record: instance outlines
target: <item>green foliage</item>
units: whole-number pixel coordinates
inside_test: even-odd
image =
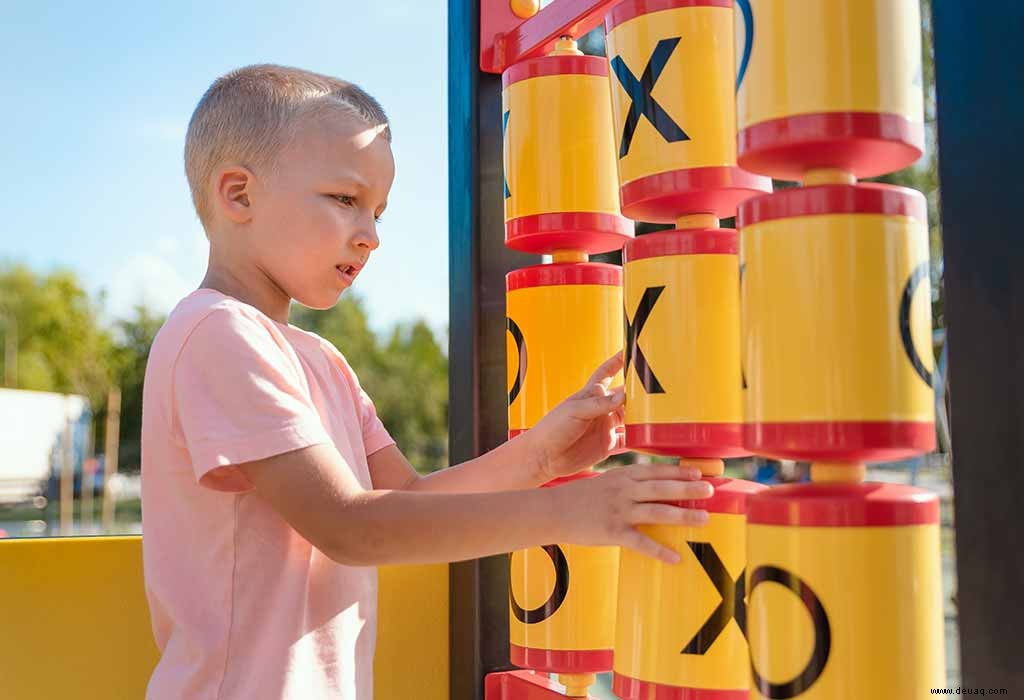
[[[433,471],[447,465],[448,387],[448,360],[430,327],[423,320],[396,326],[385,344],[370,329],[363,302],[359,297],[348,294],[331,310],[317,311],[296,305],[292,308],[291,321],[294,325],[318,334],[336,346],[346,358],[358,376],[363,387],[373,400],[379,415],[403,452],[421,472]]]
[[[0,265],[0,324],[4,333],[13,333],[17,339],[17,375],[13,388],[83,394],[96,406],[102,403],[113,377],[111,358],[113,347],[111,335],[99,325],[99,307],[92,301],[72,272],[58,271],[39,276],[24,265]]]
[[[121,417],[119,435],[119,469],[136,471],[141,463],[141,428],[143,383],[148,355],[154,339],[165,319],[141,305],[135,307],[133,318],[117,321],[114,326],[114,334],[117,340],[112,357],[118,384],[121,389]]]

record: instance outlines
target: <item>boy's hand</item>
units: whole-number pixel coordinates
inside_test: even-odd
[[[608,389],[612,379],[623,367],[623,352],[618,352],[602,364],[593,374],[583,388],[560,403],[525,434],[541,474],[545,481],[574,473],[600,462],[621,445],[621,430],[624,423],[624,386]]]
[[[671,564],[679,563],[680,554],[635,529],[637,525],[656,525],[702,526],[708,521],[707,511],[682,506],[677,502],[709,498],[714,493],[711,484],[700,480],[702,474],[695,468],[669,464],[645,464],[613,469],[595,477],[576,481],[551,489],[557,512],[562,520],[559,534],[564,533],[564,542],[586,545],[617,545],[629,548]],[[693,507],[700,504],[681,504]]]

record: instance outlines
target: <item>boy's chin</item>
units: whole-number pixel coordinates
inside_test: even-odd
[[[337,304],[341,296],[346,290],[328,292],[315,295],[303,295],[303,297],[294,297],[294,300],[302,305],[315,310],[326,310],[331,308]]]

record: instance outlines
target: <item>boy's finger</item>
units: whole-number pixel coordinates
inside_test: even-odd
[[[655,479],[672,479],[693,481],[701,478],[700,470],[692,466],[681,466],[677,464],[639,464],[626,467],[630,477],[635,480],[640,481]]]
[[[714,490],[710,483],[703,481],[687,481],[675,479],[662,480],[654,479],[634,483],[631,493],[634,499],[639,502],[668,501],[675,501],[705,499],[713,496]]]
[[[611,378],[622,369],[624,362],[624,352],[618,351],[599,366],[591,376],[587,384],[589,386],[596,383],[605,384],[605,381]]]
[[[617,390],[604,395],[592,395],[572,402],[573,415],[578,418],[590,419],[609,414],[623,404],[625,398],[624,390]]]
[[[622,546],[626,547],[659,560],[667,564],[678,564],[681,560],[681,555],[673,549],[669,548],[646,536],[634,529],[630,529],[626,533],[623,539]]]
[[[632,510],[630,520],[634,525],[674,525],[699,527],[708,523],[708,513],[703,510],[684,508],[666,504],[646,503],[636,505]]]

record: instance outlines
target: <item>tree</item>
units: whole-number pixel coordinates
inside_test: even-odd
[[[89,398],[94,408],[103,403],[112,379],[111,354],[113,343],[110,333],[101,327],[99,320],[99,306],[92,301],[73,273],[68,271],[56,271],[46,275],[37,275],[25,265],[0,265],[0,314],[8,328],[16,328],[17,344],[17,377],[13,388],[83,394]]]
[[[113,364],[117,383],[121,390],[121,417],[119,435],[119,470],[137,471],[141,464],[141,440],[143,387],[147,360],[154,339],[166,317],[155,314],[143,305],[135,306],[133,318],[118,321],[113,325],[116,344],[113,354]],[[105,403],[102,417],[104,425],[106,409]]]
[[[370,329],[363,301],[357,296],[348,294],[331,310],[317,311],[296,305],[292,308],[291,323],[317,334],[337,346],[358,376],[361,384],[373,400],[379,415],[398,445],[419,471],[429,472],[447,465],[448,383],[448,360],[429,326],[423,321],[395,326],[385,345]]]

